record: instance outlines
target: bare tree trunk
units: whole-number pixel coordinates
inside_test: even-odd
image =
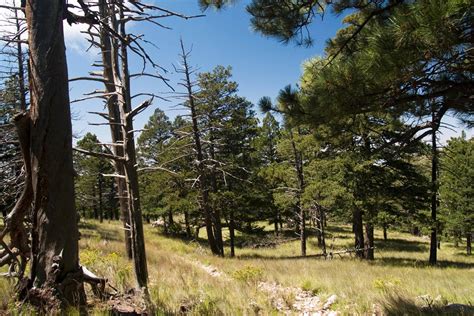
[[[124,162],[127,190],[129,215],[130,217],[130,227],[132,239],[132,253],[134,264],[135,275],[139,287],[147,289],[148,275],[141,208],[140,207],[139,186],[136,165],[136,153],[134,136],[133,131],[133,116],[128,115],[132,110],[131,104],[130,85],[130,80],[128,62],[128,51],[126,43],[121,43],[120,48],[120,54],[121,70],[116,73],[115,78],[120,79],[116,82],[122,87],[119,96],[120,113],[123,139],[123,145],[125,157],[125,164]],[[126,20],[123,10],[123,3],[119,8],[119,34],[124,38],[128,38],[125,27]],[[118,70],[118,67],[114,67],[115,69]]]
[[[219,208],[214,208],[216,209],[212,209],[213,219],[213,228],[214,234],[216,241],[216,243],[219,249],[219,255],[224,257],[224,247],[223,243],[222,230],[221,217]],[[216,194],[218,192],[217,179],[215,169],[215,165],[213,165],[211,169],[211,173],[210,175],[212,191]],[[211,132],[210,143],[210,156],[212,161],[216,161],[214,146],[214,140]]]
[[[306,229],[305,225],[306,219],[305,208],[301,204],[301,196],[304,190],[304,178],[302,156],[301,152],[297,150],[296,145],[294,139],[292,130],[290,128],[290,135],[291,143],[293,151],[294,159],[295,170],[297,174],[298,184],[298,190],[296,198],[296,209],[298,213],[299,224],[299,228],[301,251],[301,255],[306,257]],[[300,130],[298,128],[298,134],[300,134]]]
[[[209,200],[209,179],[204,165],[204,157],[201,140],[199,126],[198,126],[196,106],[194,101],[193,86],[190,76],[191,71],[187,60],[189,53],[185,53],[184,45],[181,40],[181,45],[182,53],[181,57],[183,62],[183,72],[185,76],[183,85],[186,89],[191,115],[193,134],[194,146],[197,160],[196,167],[199,181],[200,195],[200,206],[201,210],[204,215],[206,231],[210,248],[213,254],[220,255],[220,250],[217,244],[213,230],[211,210]],[[199,233],[199,225],[196,232]]]
[[[374,227],[372,223],[367,222],[365,225],[365,248],[364,255],[366,259],[370,260],[374,260]]]
[[[95,184],[93,184],[92,189],[92,203],[93,213],[93,217],[96,221],[98,218],[98,207],[97,202],[98,200],[96,195],[96,191]]]
[[[50,299],[44,295],[53,293],[61,299],[64,304],[85,304],[82,270],[79,265],[77,216],[74,203],[74,176],[72,156],[72,131],[69,101],[68,77],[63,32],[63,1],[55,0],[31,0],[26,2],[26,17],[28,26],[30,54],[31,128],[31,163],[33,196],[33,227],[30,283],[30,297],[35,291],[43,300]]]
[[[113,143],[118,145],[123,142],[123,135],[120,126],[120,114],[117,94],[117,89],[115,85],[114,78],[113,63],[118,64],[117,54],[112,54],[112,41],[117,41],[112,39],[108,31],[102,26],[100,30],[100,35],[103,71],[103,76],[105,83],[106,94],[110,94],[107,98],[107,107],[109,116],[111,137]],[[120,211],[120,218],[123,224],[125,236],[125,247],[128,258],[132,259],[131,237],[130,224],[130,217],[128,208],[126,186],[125,178],[117,177],[116,180]],[[116,22],[111,21],[113,17],[112,9],[108,6],[106,0],[99,0],[99,9],[101,18],[111,24]],[[124,164],[120,161],[114,161],[114,167],[116,174],[121,176],[125,175]],[[124,151],[122,146],[113,146],[113,151],[116,156],[120,157],[124,157]],[[113,24],[111,27],[114,28]]]
[[[388,227],[387,227],[388,225],[386,224],[381,225],[383,226],[383,235],[384,241],[387,241],[388,240],[387,231]]]
[[[437,242],[438,244],[437,235],[437,205],[438,201],[437,200],[438,186],[437,182],[438,164],[438,155],[437,146],[436,131],[434,128],[432,131],[432,145],[432,159],[431,182],[432,191],[431,210],[431,220],[432,222],[430,242],[430,248],[429,263],[433,265],[437,263]],[[433,118],[432,120],[434,123],[435,117],[435,112],[433,108],[432,114]]]
[[[327,250],[325,238],[325,228],[323,224],[322,227],[322,243],[321,247],[322,249],[323,255],[326,255],[327,254]]]
[[[302,204],[298,201],[297,207],[299,208],[300,212],[300,238],[301,250],[301,254],[302,256],[306,256],[306,230],[305,221],[306,223],[305,212],[303,206],[300,205]]]
[[[355,243],[356,255],[360,258],[364,258],[364,242],[363,223],[362,212],[358,207],[354,206],[353,213],[353,230],[355,238]]]
[[[323,209],[320,209],[319,212],[319,218],[318,223],[320,227],[320,232],[321,246],[323,253],[323,255],[326,255],[326,251],[325,232],[325,227],[324,223],[325,219],[325,213]]]

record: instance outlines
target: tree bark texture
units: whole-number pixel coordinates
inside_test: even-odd
[[[364,258],[364,242],[363,223],[363,219],[362,212],[358,207],[354,206],[353,213],[353,230],[355,238],[355,245],[356,253],[357,257],[362,258]]]
[[[432,157],[431,180],[432,193],[431,200],[431,219],[432,223],[430,241],[430,248],[429,263],[433,265],[437,263],[437,245],[438,241],[437,234],[437,200],[438,186],[437,182],[438,164],[438,155],[436,134],[436,130],[434,128],[432,131],[432,142],[431,146],[432,152]],[[435,115],[435,111],[433,111],[433,122]]]
[[[364,254],[365,252],[365,258],[369,260],[374,260],[374,228],[373,224],[369,222],[365,224],[365,249]]]
[[[133,116],[128,115],[132,110],[131,102],[130,81],[128,61],[128,51],[126,43],[121,43],[119,52],[121,69],[116,64],[115,68],[117,71],[114,76],[117,80],[116,85],[122,87],[120,92],[118,101],[120,108],[121,125],[124,144],[125,163],[124,164],[126,180],[126,188],[130,221],[133,260],[136,279],[138,286],[142,288],[147,288],[148,278],[148,274],[142,217],[140,205],[139,186],[138,180],[135,141],[133,131]],[[119,24],[119,34],[124,38],[128,38],[125,27],[125,16],[123,10],[123,5],[119,7],[119,17],[121,22]]]
[[[30,285],[38,289],[51,289],[65,304],[84,304],[85,297],[79,260],[77,216],[74,203],[74,176],[72,154],[72,131],[69,98],[68,78],[63,31],[63,0],[29,0],[26,5],[26,14],[29,36],[30,61],[31,135],[31,166],[33,197],[33,228]]]
[[[107,100],[107,106],[110,123],[111,140],[115,144],[123,143],[124,138],[120,126],[120,114],[117,94],[117,89],[114,80],[113,64],[118,65],[118,54],[112,54],[112,46],[117,46],[116,40],[112,39],[108,31],[101,27],[100,37],[103,68],[103,76],[105,83],[105,90],[108,95]],[[132,259],[131,233],[130,228],[130,217],[128,208],[126,186],[126,180],[117,176],[116,181],[120,212],[120,218],[123,224],[125,237],[125,246],[128,259]],[[113,15],[109,6],[105,0],[99,0],[99,9],[101,18],[113,24],[115,23],[112,19]],[[117,175],[125,175],[124,164],[120,161],[114,161],[114,168]],[[124,157],[124,151],[122,146],[113,146],[114,155],[120,157]]]

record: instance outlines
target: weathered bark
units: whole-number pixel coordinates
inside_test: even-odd
[[[438,244],[437,235],[437,205],[438,201],[437,200],[438,186],[437,182],[438,164],[438,155],[437,144],[436,131],[433,127],[432,134],[431,144],[432,156],[431,181],[432,196],[431,199],[431,225],[430,248],[429,263],[433,265],[437,263],[437,242]],[[435,112],[434,109],[432,113],[433,117],[433,123],[435,119]]]
[[[74,176],[72,156],[72,132],[69,99],[68,79],[63,32],[63,1],[55,0],[31,0],[26,3],[26,17],[28,26],[30,55],[31,141],[31,164],[33,196],[33,224],[31,270],[29,288],[36,287],[30,291],[30,296],[41,291],[51,292],[65,304],[85,304],[82,270],[79,265],[77,216],[74,203]]]
[[[355,238],[355,245],[356,253],[357,257],[362,258],[364,258],[364,252],[363,250],[365,245],[364,244],[363,222],[363,219],[362,212],[358,207],[354,206],[353,213],[353,230]]]
[[[224,247],[222,233],[221,215],[218,206],[217,208],[212,209],[213,229],[216,242],[217,246],[219,249],[219,255],[224,257]],[[215,170],[215,164],[212,165],[210,176],[212,192],[217,193],[218,191],[217,178]],[[212,161],[216,161],[214,145],[214,138],[211,132],[210,140],[209,153]]]
[[[128,201],[128,207],[130,219],[130,226],[132,241],[132,253],[136,280],[139,287],[147,289],[148,275],[142,216],[140,205],[139,186],[138,180],[135,141],[133,131],[133,116],[127,115],[132,111],[131,100],[131,90],[128,60],[128,52],[127,43],[122,42],[120,46],[120,59],[121,69],[115,73],[116,85],[121,87],[118,103],[119,104],[123,139],[125,163],[124,163]],[[124,38],[128,38],[125,25],[126,21],[122,2],[119,8],[119,34]],[[113,69],[118,70],[117,64]]]
[[[184,83],[187,94],[192,123],[194,146],[196,154],[196,168],[199,180],[200,198],[200,207],[201,211],[204,215],[205,225],[210,248],[213,254],[218,255],[221,253],[216,240],[213,230],[212,217],[209,199],[209,179],[204,165],[204,157],[199,127],[197,119],[197,112],[194,100],[194,95],[192,89],[193,85],[190,76],[190,68],[187,59],[187,53],[185,52],[183,42],[181,41],[183,68],[184,66],[183,72],[185,76]],[[196,239],[198,238],[199,226],[198,226],[196,234]]]
[[[370,260],[374,260],[374,227],[372,223],[367,222],[365,225],[365,246],[364,255],[366,259]]]
[[[123,143],[123,135],[120,126],[120,114],[117,95],[117,90],[114,79],[113,64],[118,64],[118,54],[112,54],[112,40],[116,47],[116,40],[112,39],[108,31],[102,26],[100,30],[100,35],[103,71],[103,77],[105,85],[105,90],[107,94],[107,107],[109,116],[111,137],[113,143],[118,144]],[[125,236],[125,246],[128,259],[132,259],[131,237],[130,224],[130,217],[128,208],[126,186],[126,180],[117,176],[116,181],[120,212],[120,218],[123,224]],[[109,21],[109,23],[114,24],[113,17],[111,10],[105,0],[99,0],[99,10],[101,18],[105,21]],[[114,168],[117,175],[125,175],[123,162],[119,161],[114,161]],[[124,151],[122,146],[113,146],[113,154],[119,157],[124,157]]]
[[[301,254],[302,256],[306,256],[306,229],[305,225],[306,219],[305,212],[303,206],[301,206],[300,202],[298,202],[297,207],[299,208],[300,212],[300,226],[299,224],[300,230],[300,236]]]

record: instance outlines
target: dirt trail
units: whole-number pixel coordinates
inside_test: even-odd
[[[333,295],[323,302],[320,297],[315,295],[311,292],[297,287],[286,287],[274,282],[260,282],[258,285],[258,290],[266,294],[274,308],[287,315],[324,316],[333,316],[340,315],[339,312],[330,310],[330,307],[334,304],[337,299],[337,295]],[[192,261],[192,264],[200,268],[213,277],[222,279],[231,280],[232,278],[225,273],[221,271],[216,267],[204,264],[196,260]]]

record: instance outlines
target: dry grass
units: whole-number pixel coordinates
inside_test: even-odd
[[[265,294],[256,288],[259,280],[278,282],[285,286],[296,286],[316,293],[324,299],[333,294],[339,296],[333,308],[344,314],[369,314],[376,310],[389,314],[405,314],[422,313],[421,307],[428,305],[435,307],[452,303],[474,305],[474,258],[463,255],[463,250],[444,242],[439,253],[440,265],[436,267],[427,267],[428,240],[402,233],[390,232],[388,242],[381,240],[381,232],[376,232],[376,261],[364,262],[347,256],[342,259],[326,260],[319,258],[300,258],[298,240],[284,243],[274,248],[258,249],[238,248],[236,259],[214,257],[208,251],[205,244],[164,237],[154,228],[147,226],[145,232],[150,281],[151,297],[161,314],[174,314],[185,312],[195,315],[250,315],[258,313],[263,315],[276,314]],[[80,242],[82,263],[99,275],[108,278],[113,286],[125,291],[133,286],[133,272],[131,264],[124,257],[123,232],[117,222],[99,224],[93,220],[81,223],[82,238]],[[331,226],[328,245],[338,249],[351,246],[352,238],[349,226]],[[11,286],[6,280],[0,280],[0,308],[4,310],[11,305]],[[225,276],[213,277],[201,265],[212,265],[224,272]],[[308,255],[320,253],[313,238],[309,238]],[[92,314],[105,314],[100,309],[96,308]]]

